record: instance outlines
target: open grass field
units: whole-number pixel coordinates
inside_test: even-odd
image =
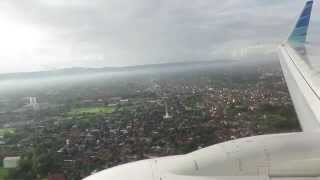
[[[2,136],[7,133],[10,133],[14,134],[15,132],[15,128],[0,128],[0,136]]]
[[[81,114],[86,113],[111,113],[115,111],[115,107],[85,107],[81,108],[76,108],[71,110],[68,114],[73,115]]]
[[[3,180],[8,174],[8,170],[1,167],[0,168],[0,180]]]

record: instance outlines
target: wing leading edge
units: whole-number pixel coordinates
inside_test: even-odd
[[[308,1],[305,6],[292,33],[290,35],[287,42],[283,43],[279,48],[279,53],[280,61],[284,76],[285,77],[294,106],[299,119],[300,124],[304,132],[305,131],[309,131],[318,130],[320,127],[320,113],[319,109],[320,105],[320,89],[316,80],[315,73],[312,68],[308,62],[308,58],[306,49],[305,45],[311,14],[312,9],[313,1]]]

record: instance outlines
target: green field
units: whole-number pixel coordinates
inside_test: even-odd
[[[15,132],[15,128],[0,128],[0,136],[2,136],[7,133],[9,133],[14,134]]]
[[[5,178],[8,174],[8,170],[1,167],[0,168],[0,180],[6,179]]]
[[[78,108],[72,109],[69,113],[70,115],[74,115],[86,113],[110,113],[114,112],[115,108],[116,107],[84,107],[82,108]]]

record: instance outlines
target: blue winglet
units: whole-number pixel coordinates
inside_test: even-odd
[[[306,41],[307,33],[309,25],[311,14],[313,4],[313,0],[306,2],[305,6],[293,31],[290,36],[289,35],[288,41],[294,43],[305,43]]]

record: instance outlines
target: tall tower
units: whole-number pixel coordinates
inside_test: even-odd
[[[34,110],[36,111],[40,109],[38,108],[40,108],[38,102],[37,104],[37,100],[36,97],[29,97],[29,104],[33,109]]]
[[[165,115],[162,117],[165,119],[169,119],[173,117],[169,115],[168,110],[167,103],[165,100]]]

